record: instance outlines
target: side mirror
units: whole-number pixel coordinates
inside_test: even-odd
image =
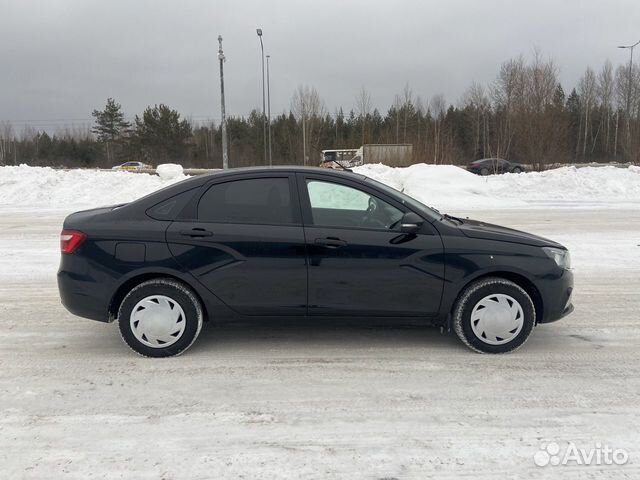
[[[408,212],[402,217],[401,222],[401,233],[417,233],[420,229],[424,221],[420,216],[413,212]]]

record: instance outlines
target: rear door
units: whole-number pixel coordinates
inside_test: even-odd
[[[307,289],[306,255],[301,216],[293,174],[256,174],[239,178],[227,177],[213,182],[203,187],[203,193],[195,198],[180,219],[172,223],[167,232],[167,240],[172,253],[183,269],[191,274],[213,294],[235,311],[247,315],[297,315],[306,313]]]
[[[436,230],[427,221],[418,235],[400,233],[400,220],[409,208],[383,193],[357,182],[319,174],[298,174],[298,184],[302,204],[309,259],[309,315],[422,316],[432,316],[438,313],[443,286],[444,264],[442,240]]]

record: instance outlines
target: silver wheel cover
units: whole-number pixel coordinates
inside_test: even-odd
[[[491,345],[501,345],[509,342],[515,338],[521,331],[524,323],[524,314],[521,306],[513,297],[503,294],[493,294],[485,297],[478,302],[474,307],[471,314],[471,327],[476,337],[484,343]]]
[[[130,326],[135,338],[143,344],[152,348],[164,348],[172,345],[182,337],[186,326],[186,318],[182,307],[174,300],[169,297],[161,295],[153,295],[144,298],[135,305],[130,316]]]

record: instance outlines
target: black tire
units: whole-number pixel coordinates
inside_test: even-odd
[[[201,304],[195,293],[188,287],[182,283],[168,278],[159,278],[146,281],[136,286],[126,295],[121,304],[118,313],[118,322],[121,335],[126,344],[138,354],[148,357],[166,357],[180,355],[190,347],[196,340],[201,330],[203,322],[203,313]],[[178,340],[166,347],[153,347],[146,345],[139,340],[133,332],[131,318],[132,312],[135,306],[144,299],[157,295],[167,297],[175,304],[179,305],[185,315],[180,317],[180,322],[185,321],[182,333]]]
[[[489,170],[485,167],[480,170],[480,175],[483,176],[488,176],[489,174]]]
[[[476,352],[483,353],[504,353],[514,351],[525,343],[534,328],[536,315],[532,299],[523,288],[511,281],[497,277],[489,277],[477,281],[468,286],[461,294],[455,304],[452,317],[453,326],[457,335],[465,345]],[[518,302],[522,312],[522,320],[520,330],[515,336],[506,343],[498,345],[492,345],[486,342],[491,340],[482,340],[474,331],[471,316],[474,308],[483,300],[491,297],[493,295],[505,295]]]
[[[522,172],[521,168],[519,167],[515,167],[512,169],[512,173],[518,174]]]

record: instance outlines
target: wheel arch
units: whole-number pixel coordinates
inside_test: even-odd
[[[203,314],[204,321],[208,321],[208,314],[207,305],[202,296],[192,283],[180,276],[165,272],[144,272],[129,278],[120,284],[112,296],[108,308],[108,317],[110,322],[116,319],[121,304],[127,294],[138,285],[146,281],[156,279],[170,279],[181,283],[187,286],[194,294],[200,302]]]
[[[535,308],[536,318],[536,324],[540,323],[544,317],[544,303],[541,295],[538,289],[532,281],[525,276],[521,274],[509,271],[501,271],[486,272],[478,276],[468,280],[459,290],[449,308],[449,323],[451,322],[452,314],[458,300],[466,289],[472,284],[487,278],[501,278],[511,281],[525,290],[532,300]]]

